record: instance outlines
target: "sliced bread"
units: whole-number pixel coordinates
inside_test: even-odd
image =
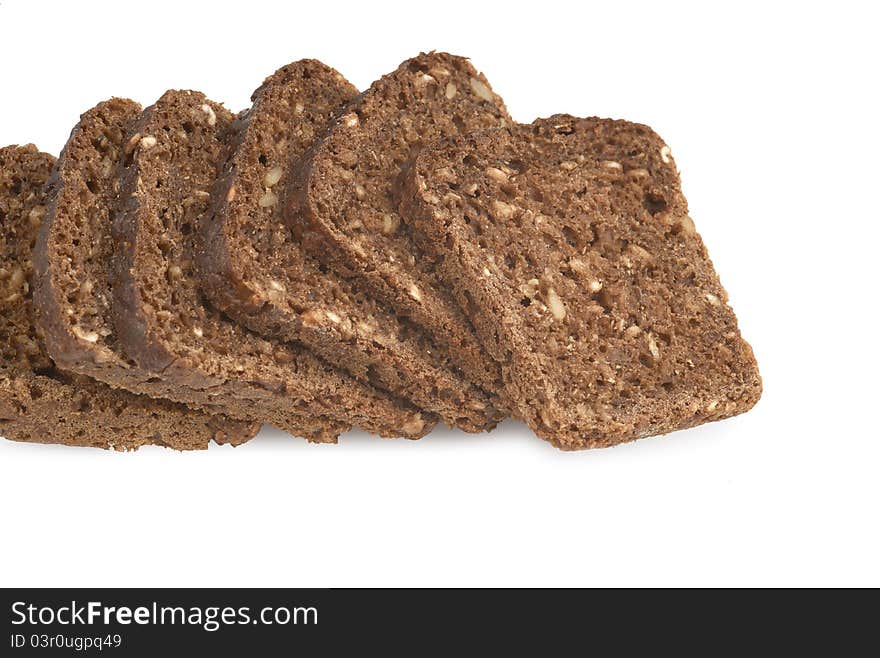
[[[396,187],[402,169],[420,148],[445,137],[452,137],[483,128],[501,127],[511,122],[502,101],[466,59],[442,53],[428,53],[404,62],[399,68],[373,84],[370,89],[349,104],[293,172],[285,216],[304,248],[340,274],[356,279],[400,316],[425,329],[469,380],[494,393],[501,389],[499,368],[481,348],[470,323],[416,248],[398,211]]]
[[[137,365],[125,352],[119,341],[112,314],[112,290],[109,272],[111,257],[115,250],[111,234],[111,217],[117,203],[116,168],[123,158],[131,158],[134,148],[140,148],[140,140],[127,137],[126,132],[140,113],[140,106],[130,100],[111,99],[86,112],[74,128],[50,179],[47,196],[47,213],[34,250],[35,282],[34,299],[37,325],[43,334],[48,353],[62,369],[92,377],[109,385],[154,397],[163,397],[195,407],[252,421],[268,420],[257,407],[224,408],[223,401],[215,397],[210,390],[199,390],[170,383]],[[283,430],[317,441],[332,441],[350,425],[291,408],[289,413],[271,418],[271,422]]]
[[[538,435],[564,449],[601,447],[719,419],[747,411],[761,396],[761,381],[752,349],[741,337],[734,314],[688,211],[675,164],[665,143],[647,127],[626,122],[559,115],[528,125],[476,134],[421,152],[406,180],[403,205],[424,250],[431,249],[439,272],[474,320],[486,349],[501,363],[507,392],[519,413]]]
[[[256,409],[271,423],[293,410],[351,423],[378,435],[419,437],[431,428],[431,422],[414,407],[340,372],[298,346],[260,337],[227,319],[208,305],[199,292],[195,271],[200,223],[208,205],[210,189],[219,174],[225,143],[232,129],[233,115],[198,92],[171,90],[141,114],[130,129],[126,142],[137,144],[129,157],[123,159],[117,175],[119,184],[119,206],[113,221],[115,251],[112,260],[114,322],[123,350],[140,366],[172,385],[203,391],[232,412]]]
[[[211,207],[202,224],[203,249],[199,250],[202,291],[219,308],[240,323],[265,336],[301,342],[325,360],[354,374],[357,378],[393,392],[438,415],[449,424],[468,431],[480,431],[493,426],[500,416],[490,397],[451,369],[444,355],[422,331],[385,310],[373,298],[305,253],[281,217],[291,162],[297,161],[326,127],[335,112],[357,95],[356,89],[335,70],[315,60],[302,60],[279,69],[252,94],[253,106],[235,120],[222,175],[213,188]]]
[[[131,450],[146,444],[162,445],[178,449],[205,449],[210,442],[240,444],[253,436],[259,428],[258,424],[238,422],[192,410],[184,406],[112,389],[86,377],[64,372],[57,368],[46,352],[34,323],[31,293],[32,247],[46,211],[44,192],[55,158],[30,145],[0,148],[0,435],[12,440]]]

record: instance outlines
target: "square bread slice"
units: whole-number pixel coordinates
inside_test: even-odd
[[[342,275],[357,280],[399,316],[425,329],[467,378],[489,392],[501,391],[500,369],[482,349],[469,322],[422,257],[399,214],[396,187],[403,167],[420,149],[433,142],[479,129],[501,127],[511,122],[501,98],[494,93],[485,79],[466,59],[443,53],[428,53],[406,61],[349,104],[294,171],[285,216],[306,251]]]
[[[403,193],[405,212],[425,249],[432,248],[438,269],[476,325],[486,349],[501,363],[505,384],[516,409],[538,435],[564,449],[603,447],[731,416],[749,410],[761,396],[761,380],[752,350],[740,335],[736,318],[688,212],[675,164],[665,143],[650,128],[627,122],[559,115],[530,124],[476,134],[422,152],[408,175]]]
[[[203,248],[198,251],[202,290],[209,300],[235,320],[263,336],[299,342],[330,363],[379,388],[386,389],[439,416],[448,424],[474,433],[493,427],[501,417],[490,396],[470,383],[450,367],[449,361],[424,332],[402,321],[362,291],[305,253],[280,216],[291,163],[301,157],[343,105],[355,97],[358,91],[335,70],[315,60],[302,60],[280,68],[252,94],[253,106],[235,120],[223,171],[213,189],[211,206],[202,225]]]
[[[255,436],[259,424],[237,422],[191,410],[185,406],[109,388],[86,377],[63,372],[55,366],[45,351],[34,323],[31,293],[32,247],[46,211],[44,189],[55,161],[53,156],[40,152],[32,145],[0,148],[0,435],[12,440],[131,450],[147,444],[163,445],[177,449],[205,449],[210,442],[240,444]]]
[[[292,409],[349,423],[381,436],[421,437],[432,425],[418,409],[349,376],[323,362],[302,347],[262,337],[230,321],[208,305],[199,292],[195,270],[201,222],[222,163],[223,149],[232,128],[233,114],[198,92],[173,90],[165,93],[155,104],[143,111],[130,129],[125,143],[135,144],[130,156],[123,159],[117,175],[120,202],[113,223],[115,252],[111,256],[114,322],[123,349],[137,364],[172,385],[206,391],[229,409],[257,408],[269,422]]]
[[[34,249],[35,285],[34,297],[37,326],[44,335],[47,351],[56,364],[65,370],[92,377],[111,386],[154,397],[166,398],[214,413],[223,413],[250,421],[267,421],[288,432],[316,441],[331,441],[350,427],[347,423],[317,416],[305,410],[294,409],[268,417],[255,405],[229,405],[212,390],[173,385],[136,365],[120,344],[112,316],[112,296],[109,268],[112,255],[116,249],[111,236],[111,217],[117,203],[116,168],[122,158],[129,157],[136,144],[127,142],[126,131],[140,113],[141,107],[130,100],[113,98],[86,112],[74,128],[49,181],[46,218]]]

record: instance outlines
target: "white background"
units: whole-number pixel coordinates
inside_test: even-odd
[[[876,421],[880,342],[877,320],[880,190],[877,17],[868,14],[870,3],[735,3],[726,11],[707,3],[569,3],[404,2],[222,3],[151,2],[138,4],[0,0],[0,144],[30,142],[57,154],[79,113],[112,94],[149,104],[168,87],[197,88],[238,111],[266,75],[295,58],[316,57],[336,67],[361,89],[420,50],[441,49],[472,57],[521,122],[556,112],[629,118],[652,125],[673,148],[691,209],[761,366],[766,392],[755,410],[735,419],[606,451],[560,453],[511,421],[487,437],[439,431],[419,442],[379,440],[351,432],[336,446],[313,446],[268,430],[245,447],[185,455],[153,447],[134,454],[0,442],[0,577],[3,585],[357,586],[380,585],[880,585],[878,522],[880,439]]]

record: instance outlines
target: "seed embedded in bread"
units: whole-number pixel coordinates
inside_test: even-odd
[[[561,299],[553,288],[549,288],[547,291],[547,305],[552,315],[556,320],[561,321],[565,319],[566,315],[566,309],[564,304]]]
[[[277,184],[281,179],[283,175],[284,171],[281,167],[276,166],[272,168],[267,171],[264,177],[263,183],[265,187],[270,188]]]
[[[278,203],[278,198],[276,194],[270,191],[266,191],[259,199],[258,203],[261,208],[266,208],[274,206]]]
[[[216,114],[210,104],[205,103],[200,106],[201,111],[207,115],[207,122],[209,126],[214,126],[216,123]]]
[[[486,101],[493,102],[495,101],[495,96],[486,83],[476,77],[471,77],[470,82],[471,88],[478,98]]]

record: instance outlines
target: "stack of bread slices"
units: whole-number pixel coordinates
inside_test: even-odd
[[[263,422],[314,442],[333,442],[352,426],[385,437],[421,438],[439,422],[472,434],[488,431],[509,415],[528,424],[538,436],[565,450],[601,447],[737,415],[753,406],[762,392],[757,366],[689,213],[669,147],[646,126],[620,121],[558,115],[517,125],[485,77],[463,58],[439,52],[413,57],[360,94],[340,73],[313,59],[280,68],[253,93],[251,108],[236,115],[197,91],[168,91],[149,108],[115,97],[82,114],[58,160],[29,146],[0,149],[0,369],[0,434],[10,439],[127,449],[153,443],[179,449],[204,448],[211,441],[239,444],[253,437]]]

